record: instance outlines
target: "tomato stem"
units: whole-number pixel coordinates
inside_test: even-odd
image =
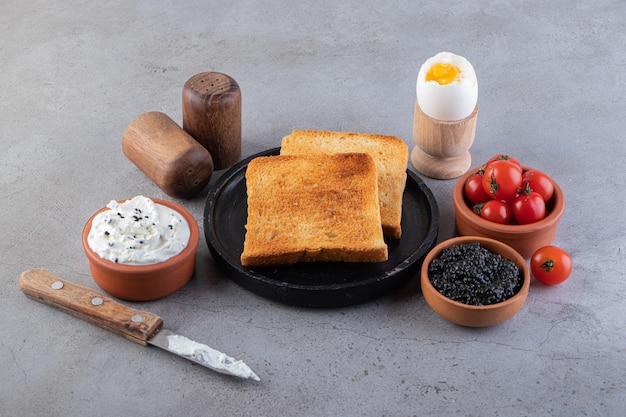
[[[511,161],[511,156],[506,154],[500,154],[496,159],[496,160],[500,160]]]
[[[493,172],[492,172],[489,179],[490,190],[491,194],[495,197],[497,194],[499,187],[494,175]]]
[[[555,265],[555,261],[549,258],[548,258],[540,265],[546,272],[550,272],[550,271]]]
[[[529,182],[527,181],[525,181],[525,185],[523,189],[522,188],[518,189],[518,194],[523,194],[530,195],[531,192],[533,192],[533,190],[530,186]]]
[[[482,203],[476,204],[473,206],[473,210],[476,214],[480,215],[486,203],[484,202]]]

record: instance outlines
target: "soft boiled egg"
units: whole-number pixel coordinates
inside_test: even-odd
[[[471,115],[477,105],[478,87],[476,75],[473,67],[467,59],[458,55],[448,52],[441,52],[425,61],[418,74],[416,89],[417,95],[417,102],[422,112],[434,119],[446,121],[454,121],[463,119]]]

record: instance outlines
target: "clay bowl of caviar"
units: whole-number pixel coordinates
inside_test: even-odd
[[[517,224],[512,215],[510,221],[506,224],[502,224],[483,218],[474,211],[474,204],[467,197],[464,192],[464,187],[469,178],[480,169],[476,168],[469,171],[458,179],[453,190],[453,203],[455,211],[455,224],[459,235],[482,236],[494,239],[503,242],[512,247],[526,259],[530,258],[537,249],[551,244],[556,236],[558,225],[564,212],[566,203],[564,193],[558,184],[552,178],[548,178],[553,187],[553,192],[549,200],[545,201],[545,214],[542,219],[526,224]],[[521,165],[523,173],[530,171],[531,167]]]
[[[519,253],[509,246],[493,239],[476,236],[461,236],[444,241],[435,246],[424,259],[421,270],[421,285],[423,296],[430,307],[442,317],[455,324],[468,327],[489,327],[504,322],[516,314],[526,302],[530,284],[530,274],[526,262]]]
[[[193,275],[199,239],[199,231],[197,223],[189,212],[180,206],[169,201],[139,196],[128,200],[112,201],[88,219],[82,234],[82,245],[88,260],[92,277],[98,286],[113,296],[130,301],[150,301],[168,296],[183,287]]]

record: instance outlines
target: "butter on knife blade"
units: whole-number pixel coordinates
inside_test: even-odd
[[[153,345],[157,346],[216,371],[222,373],[256,381],[260,381],[260,379],[243,361],[235,359],[223,353],[208,346],[194,341],[165,329],[161,329],[152,337],[147,342]]]
[[[36,300],[60,309],[83,320],[135,342],[144,345],[150,344],[161,348],[218,372],[246,379],[260,381],[259,377],[241,360],[237,360],[223,353],[162,328],[163,320],[155,314],[130,308],[92,289],[61,279],[47,270],[39,268],[26,271],[21,274],[19,280],[20,289],[28,296]]]

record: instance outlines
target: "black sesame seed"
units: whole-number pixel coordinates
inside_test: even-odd
[[[511,297],[521,289],[522,279],[519,269],[515,263],[482,247],[477,243],[457,245],[444,249],[439,258],[434,259],[429,266],[429,277],[434,287],[445,296],[459,302],[471,305],[487,305],[501,302]]]

